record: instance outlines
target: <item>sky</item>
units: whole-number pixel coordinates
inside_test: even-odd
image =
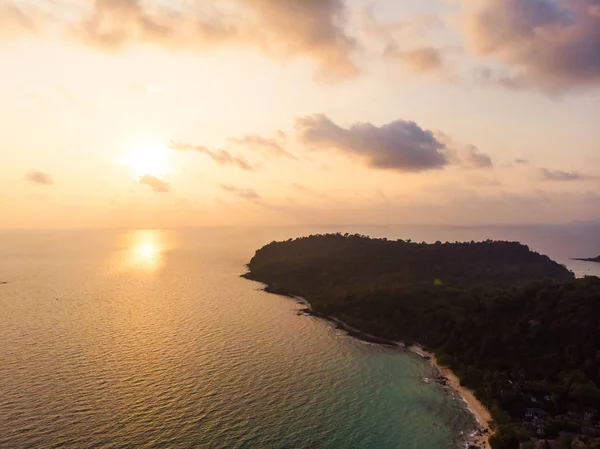
[[[162,227],[244,225],[361,224],[534,224],[600,220],[600,0],[0,0],[0,228]]]

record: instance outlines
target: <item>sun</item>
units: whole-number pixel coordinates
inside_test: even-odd
[[[131,145],[126,153],[119,161],[121,164],[130,168],[134,177],[139,178],[148,175],[156,177],[160,177],[166,174],[169,170],[169,150],[165,144],[154,141],[138,141]]]

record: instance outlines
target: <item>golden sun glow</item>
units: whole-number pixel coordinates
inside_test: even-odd
[[[127,235],[127,250],[121,254],[121,259],[120,264],[123,270],[127,271],[131,270],[151,272],[159,268],[162,260],[162,254],[164,250],[164,241],[163,232],[156,230],[138,230]]]
[[[156,245],[152,242],[146,242],[139,245],[138,247],[134,248],[134,252],[139,258],[139,259],[148,261],[153,259],[158,253],[158,249]]]
[[[165,175],[169,170],[169,149],[163,143],[155,141],[138,141],[133,144],[123,157],[119,160],[120,164],[130,168],[134,177],[138,178],[147,175],[158,177]]]

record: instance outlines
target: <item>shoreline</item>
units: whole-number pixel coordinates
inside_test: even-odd
[[[434,354],[425,350],[418,344],[407,346],[402,342],[388,340],[366,333],[347,324],[338,318],[315,311],[309,301],[302,297],[286,293],[279,292],[272,286],[264,283],[263,291],[295,300],[297,304],[306,307],[299,310],[297,314],[316,317],[324,320],[334,325],[336,329],[344,330],[349,336],[368,343],[399,348],[416,355],[431,365],[440,378],[444,378],[443,382],[436,382],[441,386],[451,389],[465,402],[468,410],[474,418],[479,428],[474,434],[465,436],[462,440],[467,448],[491,449],[489,441],[493,433],[490,424],[492,420],[489,410],[479,401],[471,390],[461,385],[459,378],[452,370],[438,363]],[[250,272],[241,277],[256,282],[261,282],[251,278]]]
[[[419,345],[415,344],[409,347],[404,346],[407,351],[417,355],[424,360],[428,361],[438,374],[447,381],[447,384],[443,384],[458,394],[461,399],[465,402],[469,411],[475,419],[479,427],[478,431],[472,436],[465,438],[466,447],[474,446],[480,448],[487,449],[491,449],[489,441],[492,435],[491,424],[492,418],[490,413],[486,406],[479,401],[471,390],[461,385],[460,380],[456,374],[450,369],[438,363],[434,353],[426,351]]]

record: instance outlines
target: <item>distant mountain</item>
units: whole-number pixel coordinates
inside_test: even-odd
[[[595,262],[600,263],[600,256],[598,256],[594,258],[574,258],[571,260],[584,261],[591,262]]]

